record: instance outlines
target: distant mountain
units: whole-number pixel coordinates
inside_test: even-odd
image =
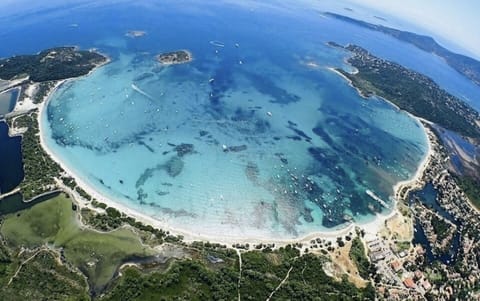
[[[444,59],[448,65],[469,79],[475,84],[480,86],[480,62],[470,57],[452,52],[438,44],[434,39],[428,36],[420,35],[414,33],[395,29],[362,21],[334,13],[326,12],[325,15],[340,20],[373,30],[387,34],[397,39],[411,44],[427,52],[433,53]]]

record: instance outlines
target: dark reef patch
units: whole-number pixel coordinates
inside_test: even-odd
[[[183,143],[178,145],[173,149],[177,152],[177,156],[179,157],[182,157],[186,155],[194,153],[194,146],[193,144],[189,144]]]
[[[312,132],[318,136],[325,142],[329,145],[334,145],[334,142],[328,133],[324,130],[323,129],[321,125],[317,125],[316,127],[312,129]]]
[[[184,163],[182,159],[180,157],[174,156],[176,157],[173,157],[165,163],[164,167],[166,171],[169,176],[174,177],[178,176],[182,171],[184,167]]]
[[[224,152],[239,152],[247,150],[247,145],[240,145],[238,146],[230,146],[224,149]]]
[[[290,93],[286,90],[280,87],[274,82],[268,78],[264,76],[257,74],[245,72],[245,74],[255,88],[257,90],[261,93],[269,96],[273,98],[270,102],[278,104],[285,105],[292,103],[299,102],[301,98],[297,95]]]

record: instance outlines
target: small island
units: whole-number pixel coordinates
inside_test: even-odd
[[[157,60],[163,65],[167,65],[182,64],[192,61],[193,57],[191,53],[189,51],[185,50],[177,50],[179,51],[170,52],[161,54],[157,56]]]

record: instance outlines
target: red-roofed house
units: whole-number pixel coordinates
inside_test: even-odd
[[[415,288],[416,286],[412,278],[406,278],[405,280],[404,278],[403,284],[408,288]]]

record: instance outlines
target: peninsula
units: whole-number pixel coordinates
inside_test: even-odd
[[[345,49],[354,54],[346,61],[357,69],[359,73],[350,73],[338,68],[334,70],[348,79],[359,91],[362,96],[367,97],[374,95],[387,99],[400,108],[420,118],[430,121],[450,130],[471,138],[480,139],[480,116],[478,112],[463,101],[447,92],[427,76],[406,68],[398,64],[376,57],[361,47],[354,45],[342,46],[330,41],[329,46]]]
[[[79,50],[74,47],[59,47],[42,51],[35,55],[21,55],[6,59],[0,60],[0,79],[5,80],[12,80],[27,76],[30,81],[37,82],[41,82],[61,80],[77,77],[88,74],[95,67],[106,62],[107,58],[96,52]]]
[[[457,298],[466,300],[469,293],[468,287],[471,283],[478,288],[480,280],[476,275],[480,273],[478,256],[473,255],[480,251],[479,237],[480,215],[472,203],[478,196],[474,194],[476,190],[463,190],[465,175],[457,175],[454,170],[449,169],[449,154],[446,146],[439,137],[442,127],[463,135],[478,146],[479,142],[479,114],[467,104],[439,87],[433,80],[419,73],[392,62],[374,56],[365,49],[355,45],[342,46],[334,42],[328,42],[330,46],[350,51],[353,55],[346,60],[357,70],[352,73],[336,68],[329,68],[349,81],[362,97],[378,96],[404,110],[420,120],[427,133],[431,146],[431,153],[424,167],[416,181],[407,185],[398,184],[396,196],[404,221],[415,221],[415,232],[422,231],[425,243],[411,248],[411,237],[406,246],[397,240],[396,246],[392,248],[385,245],[385,235],[391,235],[399,225],[392,224],[392,219],[386,222],[386,231],[381,231],[382,238],[367,239],[366,243],[370,260],[377,270],[375,278],[377,291],[380,297],[388,298],[393,295],[421,300],[425,297],[430,300],[439,300],[443,298]],[[423,191],[427,185],[431,186],[436,194],[435,205],[426,202],[418,192]]]
[[[345,16],[329,12],[325,12],[324,15],[365,28],[386,34],[404,42],[409,43],[422,50],[437,55],[445,60],[448,65],[469,79],[475,84],[480,86],[480,62],[470,57],[453,52],[445,48],[439,44],[431,37],[410,32],[370,23]]]

